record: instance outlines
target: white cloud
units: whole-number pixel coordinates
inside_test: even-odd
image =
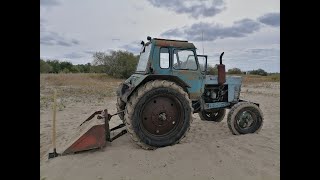
[[[46,58],[60,58],[63,60],[66,58],[75,64],[82,63],[87,63],[92,61],[92,52],[98,51],[105,52],[118,49],[137,50],[139,45],[132,42],[146,41],[146,36],[157,37],[161,37],[161,33],[171,29],[186,27],[190,27],[198,23],[207,24],[214,30],[218,28],[211,24],[218,24],[222,27],[232,27],[236,21],[243,19],[248,19],[255,20],[267,13],[280,11],[280,4],[278,0],[262,0],[258,1],[254,0],[224,0],[224,9],[218,13],[201,12],[196,16],[193,11],[180,11],[170,6],[172,10],[161,7],[155,7],[147,0],[140,1],[132,0],[113,1],[109,0],[101,0],[81,1],[77,0],[59,1],[56,0],[46,1],[41,0],[40,23],[41,51],[40,56]],[[263,58],[263,53],[258,56],[254,53],[247,51],[244,53],[238,53],[239,49],[245,50],[250,49],[269,49],[275,44],[279,43],[279,26],[272,27],[264,26],[253,33],[243,33],[243,28],[238,28],[235,33],[242,33],[242,38],[233,37],[204,42],[205,53],[211,54],[225,51],[226,63],[228,63],[227,58],[233,59],[242,59],[240,64],[235,60],[234,61],[228,60],[234,64],[227,64],[229,69],[235,64],[244,67],[252,68],[258,65],[262,65],[269,69],[279,69],[279,56],[276,54],[268,56],[272,59],[268,63],[267,58]],[[201,5],[202,2],[195,2],[190,1],[184,3],[184,10],[198,4],[204,10],[214,6],[208,1],[203,1],[205,5]],[[190,38],[191,42],[192,40],[202,53],[202,43]],[[190,30],[189,34],[195,33],[195,37],[199,31],[196,31],[197,27],[193,27],[195,28]],[[246,59],[257,59],[257,62],[250,62]],[[221,32],[218,37],[224,37],[225,32]],[[206,36],[217,32],[210,32]]]

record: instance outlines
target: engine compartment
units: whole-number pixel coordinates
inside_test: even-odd
[[[224,84],[222,85],[205,85],[204,89],[203,98],[206,103],[222,102],[227,101],[228,101],[228,85]]]

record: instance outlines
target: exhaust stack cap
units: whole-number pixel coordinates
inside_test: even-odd
[[[224,54],[224,52],[222,52],[220,56],[220,64],[222,64],[222,58]]]

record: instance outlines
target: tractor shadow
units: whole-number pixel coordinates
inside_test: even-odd
[[[203,142],[211,142],[215,140],[227,139],[230,138],[234,137],[234,136],[229,129],[227,123],[227,118],[225,117],[222,122],[202,121],[197,114],[194,114],[193,117],[194,118],[189,131],[186,136],[181,142],[182,143],[189,143],[194,142],[192,143]]]

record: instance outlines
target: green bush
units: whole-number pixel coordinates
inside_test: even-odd
[[[45,61],[41,59],[40,60],[40,73],[48,73],[52,72],[52,68],[53,70],[52,66],[51,66]]]
[[[100,70],[104,70],[106,71],[104,72],[113,77],[120,78],[127,78],[132,74],[135,72],[138,60],[138,56],[136,56],[132,53],[125,51],[112,51],[108,54],[102,52],[98,52],[93,55],[94,60],[93,61],[93,65],[102,67],[98,68]]]
[[[264,70],[262,69],[257,69],[259,70],[255,70],[249,71],[249,74],[257,75],[266,76],[269,74]]]
[[[216,65],[213,67],[209,65],[207,68],[207,75],[217,75],[218,73],[217,65]]]
[[[70,70],[66,68],[63,69],[63,70],[58,73],[70,73]]]
[[[111,51],[110,53],[96,52],[93,56],[93,61],[91,65],[91,63],[74,65],[71,62],[55,60],[46,60],[40,59],[40,73],[105,73],[112,77],[119,78],[127,78],[135,72],[139,57],[127,51]],[[217,65],[213,66],[208,65],[207,72],[208,75],[217,75],[218,73]],[[249,74],[265,76],[269,74],[262,69],[255,70],[249,71]],[[243,72],[238,68],[232,68],[227,71],[228,74],[246,74]],[[280,77],[279,73],[269,73],[270,76],[274,76],[271,78],[275,81],[279,81]]]
[[[238,68],[233,68],[228,70],[228,74],[242,74],[242,71]]]

